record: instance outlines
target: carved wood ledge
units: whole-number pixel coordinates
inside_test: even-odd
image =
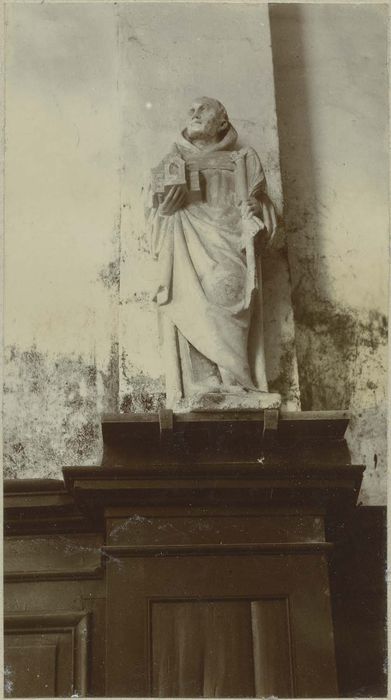
[[[264,411],[204,412],[183,414],[156,414],[104,416],[102,420],[104,451],[102,466],[63,468],[64,482],[57,480],[5,480],[5,533],[12,535],[23,534],[104,531],[105,512],[113,507],[173,508],[182,512],[206,508],[251,510],[290,509],[313,509],[317,512],[345,511],[356,504],[364,469],[361,465],[352,465],[344,437],[349,420],[348,412],[294,412],[265,415]]]
[[[333,543],[325,542],[273,542],[271,543],[243,543],[210,545],[206,544],[152,546],[154,545],[134,546],[120,546],[110,545],[102,548],[102,553],[107,560],[134,557],[139,558],[152,557],[157,558],[164,557],[214,556],[227,555],[234,556],[282,554],[311,554],[323,552],[330,552],[333,548]]]

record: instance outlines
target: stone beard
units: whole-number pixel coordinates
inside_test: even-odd
[[[219,102],[210,98],[198,98],[190,108],[188,124],[155,174],[147,215],[152,255],[158,262],[158,286],[155,297],[158,306],[165,362],[167,407],[175,409],[220,407],[225,408],[244,407],[261,408],[280,406],[280,395],[268,393],[263,344],[263,329],[258,327],[254,363],[250,367],[249,350],[249,334],[254,308],[258,304],[257,325],[262,324],[262,284],[256,258],[259,239],[269,242],[275,233],[277,221],[274,208],[266,193],[266,181],[258,155],[251,147],[235,151],[237,132],[229,122],[225,109]],[[183,168],[176,185],[172,185],[181,170],[181,163]]]

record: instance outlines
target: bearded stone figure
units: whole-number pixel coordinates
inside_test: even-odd
[[[153,170],[147,214],[152,254],[158,265],[158,284],[155,297],[158,307],[165,362],[167,406],[174,409],[243,408],[264,408],[279,407],[280,395],[268,393],[263,346],[263,331],[256,333],[259,339],[254,366],[250,366],[249,351],[249,332],[255,303],[262,306],[260,268],[256,259],[262,244],[270,242],[276,231],[277,219],[274,207],[267,194],[265,176],[257,153],[250,147],[237,150],[237,132],[230,122],[225,107],[215,99],[203,97],[195,100],[189,111],[186,127],[158,167]],[[262,314],[257,313],[257,324],[262,323]]]

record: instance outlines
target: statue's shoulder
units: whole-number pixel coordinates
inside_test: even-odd
[[[186,143],[179,143],[175,142],[172,147],[170,154],[172,155],[176,155],[181,158],[187,162],[190,158],[190,160],[194,158],[196,154],[191,146],[187,146]]]
[[[166,153],[160,161],[161,163],[167,160],[176,156],[181,157],[182,155],[177,143],[174,142]]]
[[[245,150],[246,150],[246,159],[247,167],[250,171],[254,171],[254,173],[263,173],[263,168],[262,163],[257,151],[251,146],[247,146]]]
[[[259,156],[256,150],[252,146],[244,145],[237,148],[232,151],[232,155],[233,159],[240,158],[245,158],[247,162],[260,162]]]
[[[181,155],[181,149],[178,143],[174,142],[171,147],[170,152],[169,150],[169,155]]]
[[[259,156],[256,150],[251,146],[245,146],[244,149],[246,151],[246,155],[248,158],[252,158],[259,159]]]

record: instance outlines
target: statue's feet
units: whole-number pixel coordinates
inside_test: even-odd
[[[248,389],[240,384],[239,383],[231,372],[221,367],[219,367],[222,383],[220,386],[220,390],[222,393],[233,394],[239,394],[248,393]]]
[[[223,389],[223,385],[220,380],[216,377],[209,377],[206,381],[194,383],[192,385],[190,393],[194,395],[206,395],[210,393],[220,393]]]
[[[219,368],[221,379],[218,376],[212,375],[201,382],[193,383],[190,394],[197,397],[207,396],[209,394],[216,394],[245,395],[249,393],[250,389],[241,385],[236,379],[232,373],[220,367]]]
[[[227,394],[231,394],[240,395],[249,393],[249,390],[245,387],[242,386],[238,384],[222,384],[220,390],[221,393]]]

